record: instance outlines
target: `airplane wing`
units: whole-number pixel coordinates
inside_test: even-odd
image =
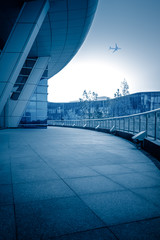
[[[109,49],[109,50],[113,50],[112,54],[113,53],[116,52],[118,50],[122,48],[119,48],[117,44],[115,42],[115,48],[114,48],[110,46]]]

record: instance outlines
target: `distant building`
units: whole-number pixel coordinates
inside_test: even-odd
[[[156,91],[158,92],[144,92],[136,93],[125,96],[112,99],[107,98],[106,100],[100,100],[88,102],[76,102],[62,103],[58,103],[48,102],[48,120],[64,120],[71,119],[94,118],[100,118],[120,116],[128,115],[145,112],[148,111],[155,109],[160,108],[160,91]]]
[[[120,116],[133,114],[140,113],[148,111],[155,109],[160,108],[160,92],[142,92],[138,93],[132,94],[122,97],[120,97],[112,99],[111,104],[111,110],[110,114],[113,116]]]
[[[105,96],[100,96],[102,97],[97,97],[97,101],[102,101],[100,100],[104,101],[102,100],[108,100],[109,98]]]

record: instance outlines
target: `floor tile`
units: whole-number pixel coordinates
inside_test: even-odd
[[[50,199],[60,197],[64,197],[73,196],[74,194],[65,183],[61,180],[55,180],[51,181],[48,181],[36,183],[16,184],[13,185],[14,195],[15,202],[24,202],[41,200]]]
[[[160,182],[155,179],[154,179],[150,177],[142,175],[144,174],[138,173],[132,173],[128,174],[124,174],[118,175],[119,174],[112,176],[114,175],[108,175],[108,177],[119,184],[120,184],[125,187],[131,189],[135,188],[152,187],[160,186]]]
[[[83,194],[98,193],[111,191],[124,190],[124,188],[110,180],[102,176],[97,176],[95,177],[86,177],[82,178],[66,179],[65,180],[70,187],[77,193],[79,194]]]
[[[151,171],[143,172],[144,177],[145,176],[148,176],[152,178],[157,179],[159,182],[160,180],[160,170],[158,171]]]
[[[135,163],[125,164],[124,166],[130,169],[134,170],[138,172],[155,171],[156,172],[160,170],[151,162],[151,163],[146,162],[148,163]]]
[[[102,229],[91,230],[83,232],[81,232],[70,234],[65,235],[60,237],[52,238],[50,240],[54,239],[57,240],[91,240],[89,239],[94,240],[117,240],[117,239],[109,230],[105,228],[100,228]]]
[[[13,184],[18,183],[23,183],[39,181],[45,181],[50,180],[59,179],[59,178],[55,172],[51,169],[50,168],[45,166],[45,168],[31,169],[26,169],[14,171],[12,174],[13,182]]]
[[[0,240],[16,240],[15,223],[14,210],[13,205],[0,205]]]
[[[11,184],[12,182],[11,178],[11,174],[10,170],[5,171],[7,170],[1,170],[0,173],[0,184]]]
[[[10,170],[10,161],[4,161],[0,160],[0,173],[1,171],[5,171],[9,172]]]
[[[71,167],[73,168],[62,168],[58,170],[57,171],[58,174],[63,178],[69,178],[84,177],[92,176],[96,176],[100,175],[93,170],[87,167],[73,167],[75,168]]]
[[[114,192],[99,194],[94,194],[86,196],[81,196],[81,197],[88,206],[105,222],[108,226],[117,224],[126,223],[132,221],[143,220],[141,219],[156,217],[160,215],[160,213],[159,209],[152,204],[138,196],[129,191],[123,191],[119,192]]]
[[[159,225],[158,221],[153,223],[130,226],[131,222],[135,222],[145,220],[144,222],[150,222],[150,219],[160,217],[159,193],[160,185],[160,175],[159,170],[156,170],[151,160],[127,141],[117,137],[108,134],[78,129],[60,128],[55,128],[44,129],[12,129],[0,131],[0,154],[0,233],[1,231],[0,239],[7,240],[27,240],[76,239],[108,239],[115,240],[114,234],[121,240],[126,238],[130,240],[131,236],[142,236],[145,240],[146,234],[142,235],[141,229],[147,228],[147,235],[154,238],[159,237],[157,229]],[[15,225],[16,223],[17,235],[15,238]],[[11,183],[13,182],[13,197]],[[15,209],[13,205],[13,198],[15,202]],[[133,233],[135,227],[137,234]],[[123,226],[120,232],[119,226]],[[112,228],[110,232],[108,226]],[[150,232],[148,226],[151,226]],[[125,229],[130,229],[130,232]]]
[[[12,185],[0,185],[0,205],[3,204],[13,204],[13,198]]]
[[[68,198],[61,198],[48,201],[43,201],[36,203],[16,204],[16,211],[19,240],[37,239],[50,239],[51,237],[60,236],[66,234],[82,231],[84,231],[96,228],[102,227],[105,225],[96,216],[81,200],[76,197],[70,197]]]
[[[114,226],[110,228],[118,238],[120,240],[159,240],[160,238],[160,218],[156,219],[149,219],[149,220],[132,223],[116,226]]]
[[[133,193],[134,192],[140,196],[151,202],[160,208],[160,187],[154,187],[150,188],[145,188],[137,189],[133,189]]]
[[[115,165],[107,165],[101,166],[97,166],[91,167],[95,170],[100,173],[104,175],[113,174],[113,175],[116,174],[120,174],[134,172],[130,169],[122,166],[123,165],[117,164],[113,164]]]

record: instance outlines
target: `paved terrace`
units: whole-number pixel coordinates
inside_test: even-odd
[[[146,156],[133,145],[127,141],[114,136],[103,133],[86,130],[63,128],[48,128],[47,130],[27,129],[5,130],[0,131],[0,239],[7,240],[35,240],[39,239],[76,240],[80,239],[85,240],[103,239],[112,240],[160,239],[160,172],[150,159]]]

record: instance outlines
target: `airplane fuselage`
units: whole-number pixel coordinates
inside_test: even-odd
[[[113,53],[119,50],[120,49],[122,49],[118,47],[117,44],[115,44],[115,48],[111,47],[110,46],[109,50],[113,50]]]

